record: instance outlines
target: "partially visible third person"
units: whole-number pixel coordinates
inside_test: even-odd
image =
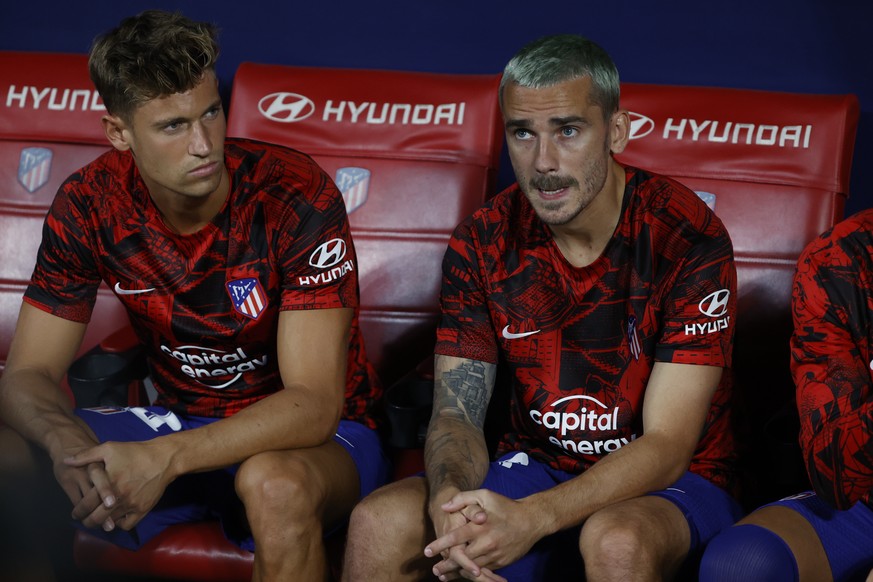
[[[809,244],[799,258],[793,284],[793,333],[791,341],[791,367],[796,387],[796,399],[800,420],[800,444],[813,489],[759,508],[713,541],[701,564],[700,580],[704,582],[861,581],[873,568],[873,362],[873,210],[864,210],[834,226]]]

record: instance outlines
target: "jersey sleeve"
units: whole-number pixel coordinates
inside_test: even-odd
[[[819,496],[836,508],[846,509],[860,499],[870,505],[873,480],[873,401],[869,355],[870,315],[873,311],[873,286],[870,257],[873,247],[856,247],[854,251],[846,252],[851,246],[837,241],[827,242],[824,238],[812,243],[799,260],[793,286],[793,316],[794,330],[791,340],[791,368],[795,383],[800,423],[800,442],[811,483]]]
[[[491,363],[498,363],[498,349],[487,303],[487,283],[481,273],[479,253],[471,220],[467,220],[456,228],[445,253],[442,266],[442,282],[440,298],[441,318],[437,333],[435,353],[443,355],[476,360]]]
[[[88,214],[81,201],[74,202],[75,184],[69,180],[60,189],[51,206],[44,222],[42,237],[30,283],[25,292],[24,301],[51,314],[80,323],[87,323],[90,319],[100,281],[91,245],[90,234],[93,229],[87,218]]]
[[[281,310],[289,310],[358,307],[358,265],[347,214],[341,193],[329,177],[311,159],[307,167],[294,167],[282,183],[282,187],[302,189],[303,195],[294,198],[294,203],[281,210],[287,215],[281,232],[276,233],[280,240],[278,260],[281,266],[282,280]]]
[[[662,329],[655,353],[656,360],[674,363],[730,367],[735,325],[736,303],[736,272],[731,241],[721,222],[707,211],[702,210],[704,216],[698,220],[703,225],[684,237],[684,244],[678,247],[684,250],[672,257],[668,251],[664,257],[667,262],[677,261],[680,265],[662,291],[668,295],[663,303]]]

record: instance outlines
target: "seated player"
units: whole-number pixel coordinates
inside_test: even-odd
[[[324,580],[327,568],[322,536],[344,521],[358,499],[388,479],[388,467],[380,445],[374,411],[381,389],[366,356],[359,327],[356,257],[342,197],[330,178],[306,154],[262,143],[228,138],[215,69],[218,48],[213,27],[172,13],[149,11],[125,20],[94,43],[89,60],[91,75],[108,111],[101,121],[113,149],[75,173],[61,186],[49,212],[31,283],[27,288],[0,389],[4,467],[4,500],[21,499],[22,530],[45,540],[45,532],[34,525],[46,498],[28,499],[27,478],[8,472],[33,466],[25,440],[49,463],[78,523],[127,548],[137,549],[169,524],[220,516],[227,537],[254,554],[254,580]],[[74,409],[59,384],[78,350],[101,282],[116,291],[145,350],[158,397],[153,407]],[[21,552],[2,560],[7,571],[20,564],[12,579],[26,579],[28,564],[41,565],[34,541],[22,535]],[[336,263],[343,267],[332,278],[316,276]],[[55,515],[69,520],[70,508]]]
[[[716,537],[705,552],[700,571],[700,582],[751,581],[809,581],[816,582],[860,580],[873,568],[873,351],[873,210],[864,210],[838,224],[809,244],[799,259],[793,285],[793,335],[791,341],[791,365],[800,420],[800,442],[813,489],[757,509],[733,527]]]
[[[434,407],[425,446],[426,474],[388,485],[360,502],[350,521],[344,576],[346,580],[420,580],[434,573],[442,580],[524,581],[577,579],[614,580],[669,578],[718,531],[735,523],[741,509],[730,493],[735,474],[729,402],[736,279],[731,241],[722,223],[691,190],[671,179],[621,164],[613,157],[627,145],[630,123],[627,112],[619,108],[619,77],[611,58],[597,44],[573,34],[542,38],[523,48],[505,68],[499,93],[509,154],[518,183],[494,198],[456,229],[443,262],[442,317],[437,339]],[[490,460],[482,431],[487,407],[494,391],[511,394],[511,429],[500,442],[498,460]],[[689,334],[689,327],[718,321],[709,334]],[[506,364],[507,382],[497,381],[497,363]]]

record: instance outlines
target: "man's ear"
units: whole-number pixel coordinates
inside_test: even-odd
[[[120,117],[113,115],[104,115],[101,119],[105,135],[113,147],[120,151],[126,151],[130,149],[131,145],[129,142],[130,136],[127,125]]]
[[[609,126],[610,136],[610,151],[614,154],[619,154],[623,152],[629,140],[630,130],[630,119],[627,110],[618,110],[611,117]]]

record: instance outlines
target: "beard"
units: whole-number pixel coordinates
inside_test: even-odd
[[[552,226],[562,226],[572,221],[588,207],[602,190],[606,181],[609,155],[602,158],[590,159],[586,163],[582,173],[584,177],[581,182],[572,176],[554,175],[537,175],[529,179],[520,179],[519,182],[523,191],[530,202],[539,218],[546,224]],[[569,196],[553,201],[541,199],[538,191],[556,191],[564,188],[569,189]]]

